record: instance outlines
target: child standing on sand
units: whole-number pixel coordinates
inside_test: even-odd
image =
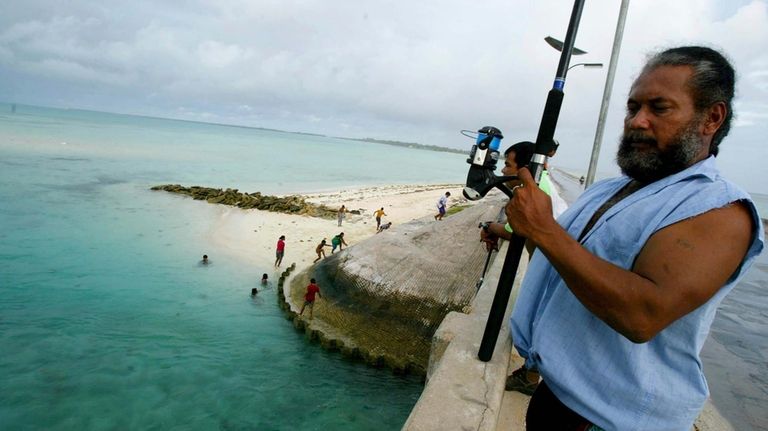
[[[279,267],[282,261],[284,255],[285,245],[285,236],[281,235],[277,243],[276,248],[276,256],[275,267]]]
[[[345,205],[343,205],[339,208],[337,216],[338,224],[339,227],[342,226],[342,222],[345,217],[346,209]]]

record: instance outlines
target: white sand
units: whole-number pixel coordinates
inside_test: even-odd
[[[315,248],[324,237],[330,245],[331,238],[341,232],[345,232],[345,240],[350,246],[376,234],[376,221],[372,213],[382,207],[386,214],[382,219],[382,224],[391,221],[393,226],[437,213],[437,201],[446,191],[450,191],[449,207],[467,204],[461,193],[462,185],[454,184],[426,185],[402,185],[375,187],[306,195],[308,201],[337,208],[343,204],[350,210],[360,210],[360,215],[348,213],[340,228],[336,219],[332,220],[257,210],[247,210],[221,205],[221,220],[211,228],[210,237],[212,242],[223,247],[232,258],[241,259],[245,263],[265,270],[272,279],[276,279],[280,271],[296,262],[296,273],[311,265],[316,257]],[[286,235],[285,255],[280,269],[274,269],[276,243],[280,235]],[[327,247],[326,254],[330,255],[331,248]]]

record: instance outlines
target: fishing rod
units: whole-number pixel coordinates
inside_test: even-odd
[[[574,49],[575,40],[585,0],[575,0],[569,23],[552,89],[549,91],[535,144],[534,154],[528,168],[537,184],[540,180],[548,154],[556,148],[554,135],[564,95],[563,91],[570,59]],[[498,129],[491,127],[484,127],[478,131],[477,143],[473,145],[468,162],[470,166],[466,186],[463,191],[464,196],[471,200],[481,199],[494,187],[498,188],[512,199],[514,192],[503,184],[517,177],[498,177],[493,174],[499,154],[498,148],[502,135]],[[491,360],[498,337],[525,244],[525,238],[513,234],[504,262],[477,357],[484,362]]]
[[[478,291],[482,285],[489,266],[492,255],[494,251],[498,251],[498,247],[490,247],[490,249],[488,250],[484,265],[481,275],[476,285],[476,291]],[[505,211],[505,207],[502,206],[499,211],[498,215],[497,215],[495,220],[498,224],[501,221]],[[484,223],[480,223],[477,228],[482,228],[487,229],[487,227],[484,227]]]

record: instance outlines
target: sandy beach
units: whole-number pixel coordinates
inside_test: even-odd
[[[308,202],[337,208],[344,204],[348,211],[359,211],[359,215],[348,212],[340,228],[336,219],[331,220],[303,215],[297,215],[219,205],[220,217],[212,226],[209,235],[210,241],[226,250],[230,258],[240,260],[246,264],[261,268],[272,278],[276,278],[283,269],[296,262],[296,274],[311,265],[316,257],[315,248],[324,237],[330,245],[331,238],[341,232],[345,232],[345,240],[350,246],[376,234],[376,221],[372,213],[383,207],[386,214],[382,219],[382,224],[392,222],[394,226],[424,217],[431,217],[437,213],[437,201],[446,191],[450,191],[449,208],[459,205],[473,205],[481,201],[468,201],[462,194],[463,184],[432,184],[428,185],[389,185],[302,194]],[[578,179],[559,170],[555,179],[560,189],[572,194],[571,201],[581,190]],[[286,235],[286,250],[281,269],[274,268],[276,242],[281,235]],[[500,191],[492,190],[486,199],[501,195]],[[331,248],[327,247],[326,254],[330,255]]]
[[[449,210],[452,206],[474,204],[465,199],[461,192],[463,184],[441,184],[436,185],[394,185],[342,190],[324,193],[306,194],[307,201],[336,208],[345,205],[349,211],[358,210],[360,215],[348,212],[341,226],[334,220],[264,211],[252,209],[246,210],[234,207],[219,205],[221,213],[219,221],[213,225],[209,233],[211,241],[226,250],[233,258],[242,260],[247,264],[264,269],[271,279],[276,279],[280,271],[295,261],[297,273],[311,265],[316,257],[315,248],[324,237],[330,245],[331,238],[341,232],[345,232],[345,241],[351,246],[377,233],[373,212],[383,207],[386,214],[381,223],[392,222],[393,226],[423,217],[430,217],[437,213],[436,202],[446,191],[450,191]],[[281,235],[286,235],[286,249],[281,269],[274,268],[276,242]],[[325,253],[330,255],[330,246]]]

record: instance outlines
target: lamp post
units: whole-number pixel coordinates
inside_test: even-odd
[[[606,116],[610,100],[616,68],[620,51],[627,11],[629,4],[629,0],[622,0],[620,8],[619,16],[616,28],[613,46],[601,106],[591,157],[586,179],[584,186],[587,188],[593,183],[604,130]]]

